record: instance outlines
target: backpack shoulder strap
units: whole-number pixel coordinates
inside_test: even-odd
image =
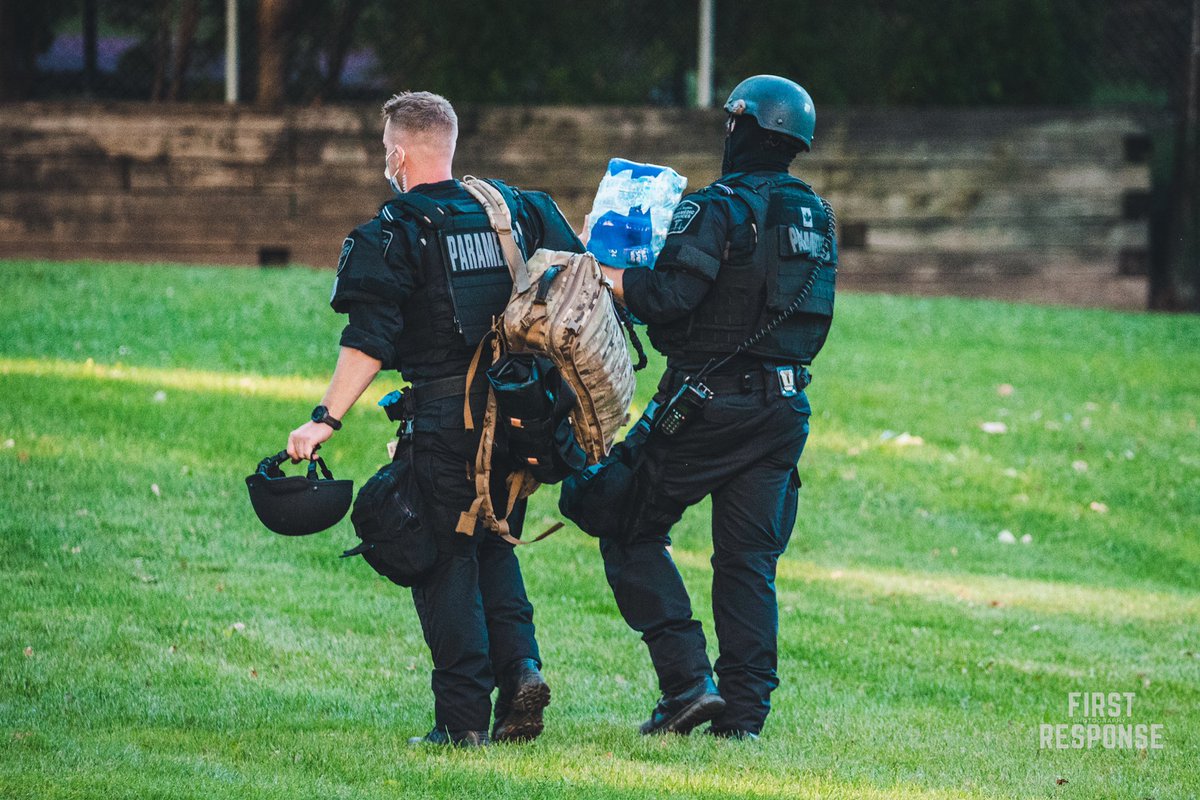
[[[501,191],[489,181],[479,179],[472,176],[465,176],[461,182],[464,187],[484,208],[491,224],[498,236],[517,292],[522,293],[530,288],[530,279],[525,259],[513,236],[512,225],[512,212]]]

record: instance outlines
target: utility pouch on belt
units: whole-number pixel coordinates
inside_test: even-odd
[[[398,585],[409,587],[418,584],[433,567],[437,553],[433,538],[421,523],[418,505],[420,496],[413,464],[413,447],[411,437],[401,435],[392,461],[382,468],[363,485],[354,503],[351,520],[356,533],[362,541],[359,545],[342,553],[342,558],[361,555],[374,570]],[[402,401],[384,405],[392,418],[391,406],[404,407]]]

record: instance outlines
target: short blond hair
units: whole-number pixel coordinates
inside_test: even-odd
[[[458,119],[453,107],[447,99],[437,94],[424,91],[405,91],[392,96],[382,107],[382,116],[395,127],[410,133],[423,134],[445,134],[451,142],[457,141]]]

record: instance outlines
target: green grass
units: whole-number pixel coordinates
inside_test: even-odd
[[[1195,798],[1200,792],[1200,431],[1200,319],[964,301],[846,294],[810,393],[814,411],[796,534],[780,566],[781,681],[764,739],[752,745],[693,738],[642,739],[635,730],[657,697],[645,648],[620,619],[603,578],[595,541],[572,529],[521,552],[554,698],[545,735],[533,744],[466,753],[406,748],[404,739],[431,726],[428,659],[409,597],[358,561],[334,558],[354,538],[347,519],[330,532],[295,540],[270,535],[253,517],[241,479],[303,419],[325,386],[342,321],[326,305],[330,275],[319,272],[3,262],[5,313],[0,325],[0,737],[0,797],[391,798],[456,797],[941,798]],[[1162,750],[1040,750],[1038,724],[1065,722],[1070,691],[1135,691],[1132,722],[1164,725]],[[325,451],[337,475],[363,481],[382,460],[392,428],[371,402],[394,385],[395,375],[379,380]],[[700,506],[678,526],[674,550],[708,631],[708,508]],[[553,517],[555,491],[543,490],[532,503],[532,528]],[[639,405],[653,386],[653,369],[642,377]],[[983,422],[1004,422],[1008,433],[985,434]],[[1003,544],[1002,529],[1033,542]]]

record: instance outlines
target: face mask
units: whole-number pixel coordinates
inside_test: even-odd
[[[400,172],[394,173],[390,172],[388,164],[392,155],[398,148],[398,145],[389,150],[385,158],[385,165],[384,176],[395,193],[403,193],[407,191],[407,179],[406,172]],[[403,158],[401,165],[403,168]]]

